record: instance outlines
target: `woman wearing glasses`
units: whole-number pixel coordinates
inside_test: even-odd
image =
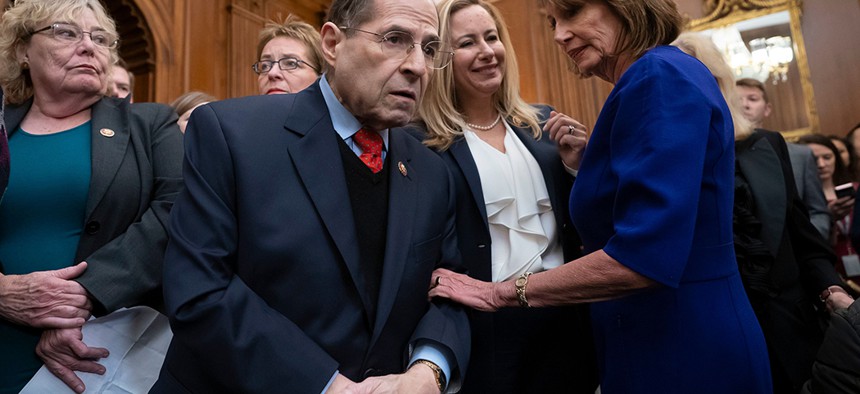
[[[446,0],[438,4],[442,40],[454,50],[453,63],[432,76],[420,113],[426,127],[425,143],[440,153],[454,175],[457,194],[457,233],[460,252],[471,276],[480,280],[499,282],[515,279],[523,273],[544,271],[579,257],[580,240],[570,223],[567,202],[574,177],[563,167],[578,168],[578,153],[585,145],[585,127],[578,122],[545,106],[529,106],[519,95],[519,78],[516,59],[505,24],[496,8],[485,0]],[[472,353],[461,393],[593,393],[597,385],[596,361],[585,306],[572,306],[544,309],[508,309],[494,313],[473,311],[470,320],[472,332]]]
[[[259,93],[265,95],[295,93],[309,87],[321,74],[322,56],[320,45],[320,35],[314,27],[290,15],[283,23],[270,22],[260,31],[257,55],[259,61],[253,64],[252,68],[258,76]]]
[[[106,349],[88,347],[82,342],[81,327],[87,318],[134,305],[159,303],[163,253],[167,238],[164,224],[181,183],[182,137],[171,108],[156,104],[134,104],[104,96],[111,67],[117,60],[117,36],[115,25],[98,0],[18,0],[4,15],[0,27],[0,80],[7,99],[6,115],[12,166],[9,186],[0,207],[0,393],[17,393],[43,363],[77,393],[85,389],[75,371],[104,374],[105,368],[97,360],[108,356]]]

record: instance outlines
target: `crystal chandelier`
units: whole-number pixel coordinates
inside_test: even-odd
[[[711,37],[715,44],[722,52],[738,78],[752,78],[764,82],[770,77],[774,84],[787,81],[787,75],[790,64],[794,57],[791,38],[786,36],[777,36],[766,38],[757,38],[750,41],[748,47],[744,42],[737,28],[733,26],[729,26],[713,30]]]

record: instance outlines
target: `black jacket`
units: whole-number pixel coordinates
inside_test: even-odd
[[[854,302],[848,309],[836,311],[832,316],[831,324],[826,333],[824,341],[818,353],[812,369],[812,379],[805,384],[803,394],[815,394],[860,393],[860,302]]]

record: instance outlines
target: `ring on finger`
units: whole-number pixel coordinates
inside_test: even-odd
[[[437,276],[435,279],[435,286],[439,286],[441,282],[441,276]]]
[[[574,130],[574,129],[573,125],[568,125],[568,134],[573,134]]]

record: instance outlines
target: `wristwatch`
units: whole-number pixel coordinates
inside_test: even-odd
[[[519,303],[521,307],[530,308],[526,295],[526,287],[528,283],[528,278],[533,272],[526,272],[519,276],[515,281],[516,291]]]
[[[435,377],[437,386],[440,391],[440,393],[444,392],[445,387],[446,383],[446,379],[444,373],[440,367],[434,363],[428,360],[422,359],[418,359],[411,365],[422,364],[428,366],[433,372]]]

